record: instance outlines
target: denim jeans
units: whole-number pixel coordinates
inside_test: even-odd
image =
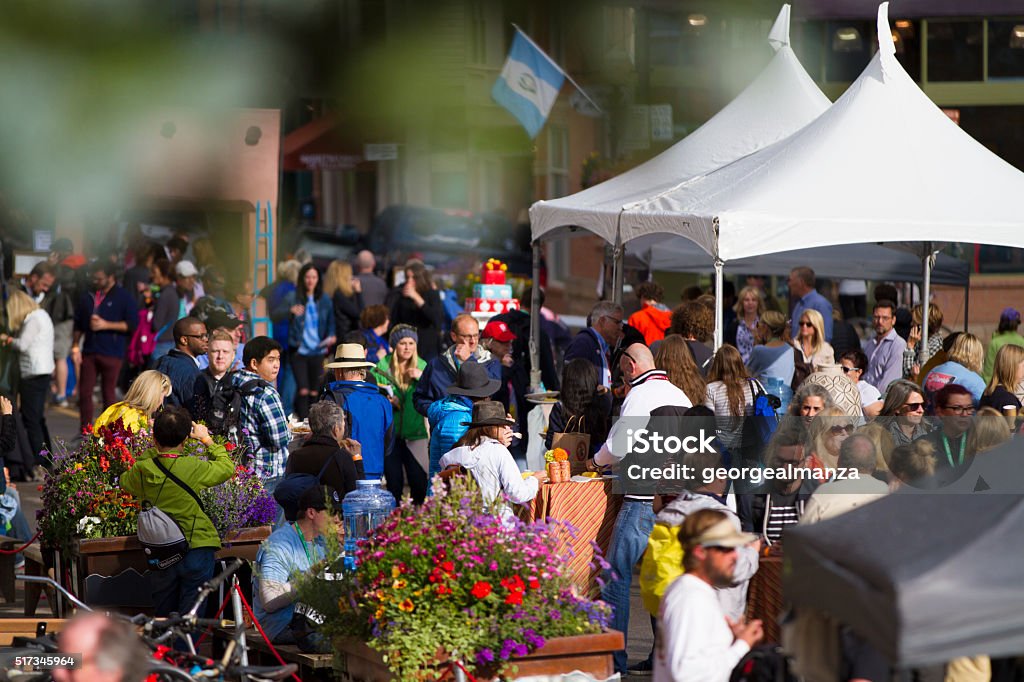
[[[155,615],[160,616],[169,616],[172,612],[185,613],[191,609],[195,601],[199,588],[213,577],[215,565],[215,548],[204,547],[189,550],[180,562],[164,570],[153,570],[149,572],[155,607]],[[205,605],[201,605],[198,614],[203,615]]]
[[[653,502],[626,498],[623,503],[616,520],[607,558],[612,569],[605,572],[605,585],[602,589],[602,599],[612,607],[611,627],[622,632],[625,641],[628,635],[629,625],[630,597],[633,569],[643,556],[654,524]],[[625,649],[613,653],[616,671],[622,674],[627,673],[627,653]]]

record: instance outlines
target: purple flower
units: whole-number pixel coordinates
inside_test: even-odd
[[[524,639],[527,646],[535,650],[544,646],[545,641],[544,637],[535,632],[533,629],[525,629],[522,633]]]
[[[477,653],[476,658],[477,665],[484,666],[493,662],[494,660],[494,654],[492,650],[486,647]]]

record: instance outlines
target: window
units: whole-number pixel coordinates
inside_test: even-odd
[[[487,23],[483,3],[469,3],[469,17],[468,22],[469,36],[468,55],[470,64],[486,65],[488,60],[487,49]]]
[[[635,64],[635,9],[628,7],[606,7],[604,9],[604,27],[606,60],[610,63],[624,61],[630,65]]]
[[[983,27],[981,21],[928,21],[928,81],[981,81],[983,77]]]
[[[648,39],[649,61],[651,66],[670,67],[679,66],[681,58],[680,47],[682,40],[681,18],[678,12],[670,12],[653,10],[648,13]]]
[[[826,62],[825,67],[825,81],[830,82],[853,82],[868,64],[875,50],[875,32],[870,21],[831,21],[826,24],[825,39]]]
[[[549,123],[548,128],[548,183],[547,190],[549,199],[569,195],[569,182],[568,178],[569,168],[569,138],[567,128]]]
[[[990,20],[988,26],[988,77],[992,79],[1013,78],[1024,78],[1024,16],[1015,19],[997,20]]]
[[[893,23],[892,36],[896,51],[896,57],[912,79],[919,82],[921,78],[920,23],[910,20],[898,19]]]

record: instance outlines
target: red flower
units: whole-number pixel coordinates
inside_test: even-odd
[[[443,585],[439,585],[435,591],[437,596],[442,596],[447,595],[452,593],[451,589]]]
[[[528,584],[531,589],[538,589],[540,586],[538,579],[534,577],[530,577]]]
[[[511,591],[505,599],[505,603],[511,605],[518,605],[522,604],[523,598],[523,593],[520,591]]]
[[[488,596],[492,591],[492,586],[488,583],[483,581],[479,581],[472,587],[471,594],[478,599],[482,599]]]
[[[441,569],[447,573],[451,574],[454,570],[454,563],[450,561],[446,561],[441,564]]]
[[[523,580],[518,574],[511,577],[502,579],[501,582],[502,587],[512,591],[522,591],[525,587]]]
[[[236,449],[236,445],[232,442],[231,441],[227,441],[224,445],[226,451],[230,452]]]

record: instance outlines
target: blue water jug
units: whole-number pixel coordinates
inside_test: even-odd
[[[781,378],[775,377],[766,377],[761,380],[767,394],[776,396],[780,399],[781,405],[776,412],[780,417],[786,414],[793,397],[793,392],[790,386],[784,382]]]
[[[345,535],[344,547],[346,567],[354,566],[354,559],[357,548],[356,544],[358,540],[365,538],[388,517],[396,505],[393,495],[381,487],[381,481],[375,480],[357,480],[357,488],[346,495],[342,501]]]

